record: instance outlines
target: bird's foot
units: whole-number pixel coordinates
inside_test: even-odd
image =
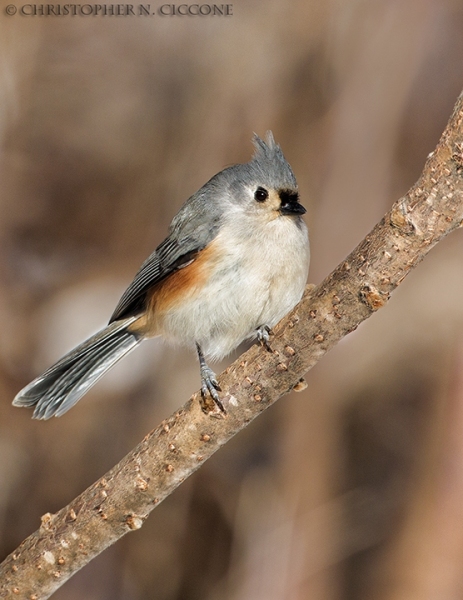
[[[201,394],[204,401],[208,395],[212,398],[214,402],[221,412],[226,412],[223,405],[221,401],[218,393],[221,389],[216,379],[216,375],[206,364],[201,366],[200,370],[201,378]]]
[[[272,352],[272,349],[270,345],[270,329],[267,325],[263,325],[256,329],[257,333],[257,339],[259,343],[263,346],[270,352]]]
[[[222,413],[226,413],[225,409],[219,397],[218,392],[222,390],[219,385],[215,374],[206,363],[201,349],[198,343],[196,345],[200,365],[201,387],[201,395],[203,403],[203,411],[212,412],[211,403],[207,401],[209,396],[214,401],[215,405],[219,408]]]

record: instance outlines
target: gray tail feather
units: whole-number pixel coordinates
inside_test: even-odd
[[[13,406],[24,407],[35,407],[33,418],[40,419],[47,419],[53,416],[60,416],[70,409],[97,381],[109,369],[119,360],[141,342],[141,338],[128,331],[127,327],[137,318],[132,317],[115,322],[93,336],[70,352],[36,379],[19,392],[13,401]]]

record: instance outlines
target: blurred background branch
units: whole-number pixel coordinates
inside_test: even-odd
[[[123,363],[66,417],[45,423],[32,422],[28,413],[10,407],[15,393],[39,372],[107,320],[111,309],[143,259],[163,239],[168,223],[186,197],[225,165],[249,159],[251,132],[272,129],[294,169],[308,213],[313,255],[310,281],[320,282],[418,177],[427,154],[434,148],[463,82],[463,9],[455,0],[301,1],[237,1],[231,19],[30,18],[8,17],[0,10],[0,121],[2,194],[0,202],[0,394],[0,556],[6,556],[39,524],[41,515],[59,510],[119,460],[146,433],[146,423],[160,423],[198,384],[195,356],[154,343]],[[462,397],[458,379],[463,319],[462,236],[460,232],[443,240],[393,296],[388,306],[333,349],[310,373],[306,390],[279,403],[233,440],[163,503],[135,536],[128,536],[98,557],[55,594],[56,599],[151,599],[163,600],[307,600],[417,599],[461,596],[463,543],[461,448],[452,441]]]

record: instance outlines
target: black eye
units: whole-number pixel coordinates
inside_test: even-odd
[[[264,202],[268,197],[268,191],[262,187],[258,187],[254,194],[254,198],[259,202]]]

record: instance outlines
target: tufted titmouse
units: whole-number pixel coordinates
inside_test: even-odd
[[[218,173],[186,201],[171,223],[168,236],[146,260],[121,298],[107,327],[77,347],[18,393],[13,402],[14,406],[35,407],[33,418],[44,419],[61,415],[71,408],[108,369],[145,339],[159,335],[188,346],[196,346],[200,365],[202,396],[210,394],[217,406],[223,411],[216,376],[206,363],[204,358],[221,359],[246,339],[254,337],[269,348],[269,331],[302,297],[309,266],[309,245],[307,229],[301,217],[307,210],[300,204],[295,176],[269,131],[265,142],[255,135],[253,140],[256,150],[250,162],[229,167]]]

